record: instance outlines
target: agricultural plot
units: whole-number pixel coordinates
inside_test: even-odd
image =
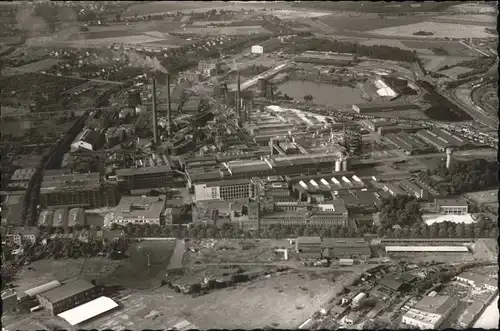
[[[410,17],[406,18],[382,18],[373,15],[369,16],[364,15],[355,17],[349,17],[347,14],[342,17],[332,16],[324,17],[320,18],[319,21],[337,30],[346,30],[361,31],[363,32],[377,29],[381,29],[393,27],[405,24],[412,23],[420,22],[422,19]]]
[[[101,47],[116,43],[121,44],[121,43],[126,44],[141,44],[149,42],[155,42],[163,40],[160,38],[144,35],[134,35],[132,36],[120,37],[110,38],[106,38],[86,40],[74,41],[69,41],[61,42],[69,46],[80,47],[97,47],[101,46]]]
[[[440,71],[440,73],[452,79],[456,80],[460,74],[467,73],[473,70],[474,69],[463,67],[458,66],[452,68]]]
[[[15,70],[25,73],[39,72],[40,71],[48,69],[52,67],[60,62],[58,59],[49,59],[51,58],[27,64],[23,66],[15,68]]]
[[[492,36],[486,31],[484,26],[461,24],[441,23],[426,21],[417,23],[392,27],[376,29],[367,32],[378,35],[397,37],[402,37],[423,38],[427,39],[448,37],[449,38],[486,38]],[[413,34],[420,31],[430,32],[434,34],[430,36],[418,36]]]
[[[174,32],[184,34],[193,34],[213,36],[226,35],[240,35],[263,34],[270,34],[272,32],[260,26],[244,26],[240,27],[237,26],[233,27],[217,27],[185,28]]]
[[[452,66],[474,58],[468,57],[453,57],[447,56],[425,55],[420,56],[423,63],[424,67],[426,71],[436,72],[445,66]]]

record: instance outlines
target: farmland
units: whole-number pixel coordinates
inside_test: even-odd
[[[181,30],[174,31],[175,33],[184,34],[195,34],[217,36],[222,34],[225,35],[236,35],[241,34],[245,35],[256,34],[271,34],[270,31],[260,26],[246,26],[240,27],[236,26],[232,27],[207,27],[197,28],[193,27],[185,28]]]
[[[323,17],[318,20],[333,28],[340,31],[345,30],[350,30],[363,32],[377,29],[381,29],[404,25],[404,24],[421,22],[421,18],[408,17],[404,18],[386,18],[382,19],[375,15],[371,15],[353,16],[345,15],[340,17],[334,16]]]
[[[106,38],[74,41],[59,42],[68,46],[83,47],[87,47],[106,46],[110,44],[116,43],[133,44],[140,44],[150,42],[157,42],[163,39],[144,35],[134,35],[125,37]]]
[[[430,39],[435,38],[442,38],[446,37],[451,38],[485,38],[490,37],[483,26],[461,24],[441,23],[427,21],[424,22],[385,28],[376,29],[366,32],[378,35],[405,37],[417,37]],[[413,34],[420,31],[430,32],[434,34],[430,36],[417,36]]]

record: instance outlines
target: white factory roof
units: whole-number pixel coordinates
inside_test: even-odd
[[[119,306],[118,304],[111,299],[107,297],[102,296],[96,299],[59,314],[58,313],[58,317],[60,317],[67,321],[69,324],[73,326],[104,313],[113,309]]]
[[[385,248],[386,252],[468,252],[468,248],[464,246],[386,246]]]
[[[451,215],[431,214],[425,214],[421,216],[423,217],[422,218],[425,223],[430,226],[434,223],[451,222],[457,224],[459,223],[470,224],[475,222],[471,215],[470,214],[460,215]]]

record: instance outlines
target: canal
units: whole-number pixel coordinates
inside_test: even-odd
[[[278,86],[278,90],[283,93],[293,98],[298,101],[304,101],[304,96],[310,94],[313,98],[312,103],[330,106],[345,105],[350,105],[354,104],[365,103],[362,97],[362,92],[360,89],[344,85],[338,85],[327,83],[320,83],[308,81],[296,80],[289,80]]]

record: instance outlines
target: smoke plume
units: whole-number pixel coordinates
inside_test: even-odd
[[[130,65],[133,67],[146,68],[163,73],[168,73],[168,71],[164,68],[156,57],[150,58],[152,57],[142,55],[136,52],[132,51],[128,51],[124,53],[127,57]]]

